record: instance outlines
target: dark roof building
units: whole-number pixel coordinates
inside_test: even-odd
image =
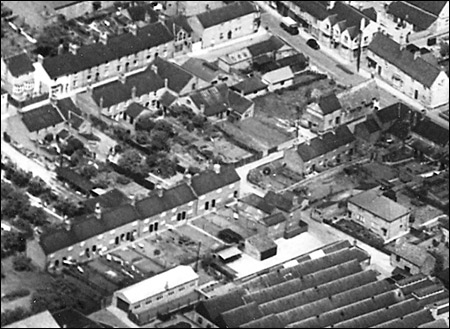
[[[279,212],[274,214],[273,214],[263,218],[261,221],[267,226],[273,226],[281,223],[286,221],[286,218],[283,213]]]
[[[119,59],[125,56],[138,53],[140,51],[162,45],[173,40],[173,36],[163,23],[158,22],[146,26],[138,30],[136,36],[131,33],[126,33],[108,38],[107,44],[97,43],[80,47],[77,51],[76,55],[68,53],[52,57],[45,58],[43,62],[43,67],[52,79],[82,71],[92,67],[101,65],[115,59]]]
[[[213,170],[208,170],[204,171],[199,174],[193,176],[191,185],[197,196],[201,196],[210,192],[229,185],[240,181],[240,178],[235,169],[231,166],[223,166],[215,165],[217,169]]]
[[[146,107],[140,104],[133,102],[128,106],[126,112],[125,110],[126,115],[134,119],[135,119],[143,112],[149,109],[146,108]]]
[[[440,68],[431,64],[420,57],[415,57],[410,51],[401,48],[399,44],[387,36],[381,33],[377,33],[369,45],[368,50],[393,65],[400,70],[413,79],[430,88],[442,70]]]
[[[245,79],[235,85],[229,88],[245,96],[254,93],[264,90],[268,90],[268,85],[262,82],[258,77],[254,76]]]
[[[91,198],[83,202],[85,206],[92,214],[95,210],[97,203],[101,206],[102,209],[107,209],[112,208],[130,203],[131,201],[125,194],[116,188],[115,188],[97,197]]]
[[[317,137],[313,139],[308,142],[303,143],[298,146],[297,151],[300,156],[304,162],[306,162],[328,153],[339,148],[355,141],[355,137],[350,131],[347,126],[343,125],[336,128],[335,132],[328,132],[321,137]]]
[[[340,109],[341,109],[341,105],[336,95],[337,94],[332,93],[332,94],[325,96],[319,98],[318,104],[324,115],[330,114]]]
[[[168,81],[168,88],[176,93],[180,93],[192,79],[193,75],[177,65],[163,59],[157,58],[151,63],[150,68],[152,70],[164,81],[166,78]]]
[[[169,17],[165,22],[165,23],[167,27],[172,33],[175,36],[181,29],[190,34],[193,32],[192,28],[189,23],[187,17],[182,15],[178,15],[178,16]]]
[[[272,206],[267,203],[264,198],[263,198],[253,193],[246,196],[240,200],[240,201],[257,209],[267,214],[272,214],[275,209],[276,208]]]
[[[181,65],[183,69],[191,73],[202,80],[207,82],[211,82],[219,77],[220,73],[221,72],[216,64],[208,62],[202,59],[191,57],[186,62]]]
[[[31,73],[35,71],[35,69],[32,62],[26,53],[22,53],[17,55],[4,59],[6,65],[12,75],[13,76],[17,78],[24,75]]]
[[[445,5],[447,1],[394,1],[389,5],[387,9],[387,13],[403,20],[411,24],[416,27],[419,31],[428,29],[436,20]]]
[[[380,110],[375,112],[375,116],[378,121],[383,125],[392,124],[397,121],[406,119],[412,110],[408,106],[403,103],[399,102],[386,107]]]
[[[205,29],[214,26],[221,24],[258,11],[258,7],[252,3],[248,1],[237,1],[229,5],[219,8],[201,13],[197,17],[200,22]]]
[[[152,7],[150,4],[146,4],[142,5],[134,5],[127,7],[127,11],[131,19],[136,22],[137,21],[144,21],[150,23],[154,23],[158,21],[159,15]]]
[[[89,194],[92,190],[94,188],[94,184],[90,181],[77,173],[71,169],[66,167],[57,167],[55,171],[57,175],[57,177],[76,187],[76,188],[80,190],[84,193]]]
[[[65,98],[57,100],[56,102],[56,106],[66,120],[70,119],[71,114],[75,114],[79,116],[83,115],[82,114],[82,111],[76,106],[70,97]]]
[[[282,40],[275,36],[271,36],[270,38],[264,41],[258,42],[260,43],[253,44],[247,47],[249,51],[253,58],[266,54],[270,54],[277,51],[282,48],[285,44]]]
[[[64,122],[64,118],[63,118],[58,110],[50,104],[48,104],[41,107],[22,113],[22,120],[25,125],[30,132],[35,132]]]
[[[440,146],[445,146],[449,144],[449,130],[434,122],[428,119],[423,120],[418,120],[415,125],[412,125],[411,132],[416,134]]]

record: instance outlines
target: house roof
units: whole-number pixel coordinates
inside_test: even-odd
[[[197,273],[190,266],[180,265],[171,269],[144,280],[135,284],[115,292],[115,294],[120,295],[126,301],[132,305],[133,304],[142,301],[147,298],[157,295],[175,287],[183,285],[199,278]]]
[[[144,106],[135,102],[132,102],[127,108],[125,112],[127,115],[134,119],[135,119],[144,111],[148,109]]]
[[[77,114],[78,116],[82,116],[82,111],[77,107],[70,97],[65,98],[57,100],[56,102],[56,106],[66,120],[69,120],[69,113],[71,112]]]
[[[171,32],[175,35],[175,33],[177,33],[182,29],[187,33],[192,33],[193,31],[186,16],[180,15],[176,16],[170,17],[166,20],[166,25]]]
[[[367,105],[372,103],[374,99],[379,100],[380,96],[379,90],[376,81],[373,79],[371,79],[355,86],[349,89],[338,94],[337,97],[342,108],[350,110],[355,109],[362,106]]]
[[[220,188],[223,188],[229,185],[240,181],[240,178],[235,169],[231,166],[221,166],[219,174],[212,170],[207,170],[193,176],[191,185],[198,197],[212,191],[214,191]]]
[[[167,91],[165,91],[161,96],[159,100],[162,105],[168,107],[174,103],[177,98],[176,96],[175,96],[171,93]]]
[[[365,21],[364,28],[369,24],[369,17],[363,14],[364,13],[349,5],[348,5],[341,1],[336,1],[334,7],[328,11],[330,15],[336,15],[336,20],[340,22],[345,21],[347,28],[351,28],[356,29],[356,33],[359,33],[362,18],[366,20]]]
[[[277,37],[272,35],[269,39],[260,42],[249,46],[247,48],[252,56],[254,58],[264,54],[273,53],[271,52],[277,51],[282,48],[285,44],[282,40]]]
[[[436,15],[423,10],[418,7],[413,5],[407,1],[394,1],[389,5],[387,9],[387,13],[396,17],[400,18],[417,27],[421,30],[425,30],[429,28],[434,22],[437,18]],[[413,2],[423,2],[421,1],[410,1]],[[446,2],[444,1],[436,1],[439,2]]]
[[[308,142],[304,142],[298,146],[297,151],[302,159],[302,160],[306,162],[328,153],[340,147],[348,144],[356,140],[355,138],[346,125],[342,125],[337,127],[334,133],[333,132],[329,132],[325,134],[321,137],[316,137]]]
[[[427,87],[431,87],[441,71],[440,68],[431,64],[420,57],[414,58],[414,54],[404,48],[402,51],[399,44],[382,33],[377,33],[368,47],[368,50],[372,52],[396,67],[410,77]]]
[[[72,184],[73,184],[79,188],[83,191],[88,193],[89,192],[94,188],[94,184],[90,181],[77,173],[71,169],[66,167],[57,167],[55,171],[58,177],[59,177]]]
[[[226,261],[227,260],[234,257],[242,254],[242,251],[236,247],[234,246],[220,251],[216,253],[217,256]]]
[[[145,21],[147,14],[150,19],[150,23],[154,23],[158,21],[159,14],[154,10],[150,4],[145,4],[143,5],[131,6],[127,8],[128,13],[130,17],[133,21]]]
[[[369,7],[371,8],[366,8],[362,9],[362,13],[370,19],[375,22],[377,21],[377,13],[375,8],[373,7]]]
[[[403,243],[396,245],[392,252],[397,255],[411,263],[419,267],[423,266],[427,259],[432,258],[432,257],[427,251],[427,250],[422,248],[418,246],[407,242],[403,242]]]
[[[410,111],[412,111],[408,106],[400,102],[393,104],[377,111],[375,112],[375,116],[379,119],[381,123],[385,124],[388,123],[392,123],[398,120],[402,120],[405,119]]]
[[[440,226],[448,231],[449,229],[449,218],[447,215],[446,217],[440,218],[439,217],[439,222]]]
[[[281,68],[276,69],[273,71],[266,73],[262,76],[262,80],[266,80],[269,84],[274,84],[294,78],[294,74],[290,66],[286,66]]]
[[[239,328],[240,325],[256,319],[260,318],[264,316],[257,304],[253,302],[253,303],[246,304],[230,310],[226,311],[219,315],[217,322],[220,328]]]
[[[219,295],[205,300],[200,301],[200,302],[196,308],[196,311],[207,319],[216,320],[220,314],[243,305],[244,305],[244,301],[242,298],[244,291],[241,287],[223,295]]]
[[[194,76],[179,66],[175,64],[158,57],[158,58],[153,61],[149,67],[153,70],[153,66],[156,66],[158,76],[160,76],[162,80],[168,79],[168,88],[173,91],[177,93],[181,92],[191,80]]]
[[[327,1],[296,1],[292,3],[301,8],[301,10],[306,12],[315,18],[321,21],[328,17],[329,15],[328,11],[327,10]]]
[[[100,105],[103,101],[103,108],[107,108],[111,106],[116,105],[131,99],[132,97],[132,92],[133,88],[136,88],[136,97],[164,88],[164,81],[150,69],[125,77],[125,84],[118,80],[116,80],[111,82],[97,87],[92,90],[92,96],[97,105]]]
[[[4,326],[4,328],[61,328],[52,315],[47,309],[46,311],[30,316],[22,320],[12,323],[8,325]]]
[[[194,92],[190,94],[190,97],[196,106],[201,109],[202,105],[204,106],[204,114],[207,116],[211,116],[227,111],[230,105],[228,95],[229,97],[229,90],[226,84],[217,84]]]
[[[366,130],[369,134],[373,134],[380,131],[382,129],[381,128],[378,124],[375,119],[371,118],[370,118],[360,123],[355,126],[355,134],[359,129],[363,129]]]
[[[379,195],[376,190],[369,190],[354,196],[347,201],[351,203],[370,212],[386,221],[391,222],[411,212],[410,210],[396,202],[382,195]]]
[[[440,328],[448,328],[447,322],[442,318],[440,318],[433,321],[425,323],[417,327],[420,328],[435,328],[433,329]],[[426,310],[424,311],[428,311],[428,312],[430,311]],[[413,324],[415,324],[414,321]]]
[[[244,114],[254,103],[249,99],[244,96],[241,95],[232,90],[229,90],[228,97],[228,101],[229,105],[232,109],[234,111],[240,114]]]
[[[240,328],[283,328],[284,326],[283,322],[280,319],[278,315],[271,314],[261,318],[253,320],[240,326]]]
[[[214,63],[210,63],[205,60],[193,57],[190,57],[186,62],[181,65],[185,70],[191,73],[199,78],[204,81],[209,82],[213,81],[215,79],[220,75],[220,71],[218,67]]]
[[[52,315],[59,325],[59,328],[108,328],[104,325],[102,325],[92,320],[77,310],[72,308],[62,310],[53,312],[52,311]]]
[[[50,254],[78,243],[86,240],[90,238],[104,233],[108,231],[132,222],[140,218],[139,215],[133,206],[128,204],[101,212],[101,219],[97,219],[95,215],[93,214],[86,215],[72,219],[72,225],[70,230],[66,230],[65,228],[60,228],[54,231],[42,234],[40,238],[39,242],[45,254]]]
[[[328,94],[330,95],[320,97],[319,101],[318,102],[319,107],[324,115],[330,114],[340,109],[341,109],[341,105],[335,93]]]
[[[201,24],[205,29],[214,26],[227,22],[232,20],[258,11],[258,8],[249,1],[238,1],[226,6],[204,12],[197,15],[197,17]]]
[[[276,208],[270,205],[261,197],[255,194],[252,193],[239,200],[242,202],[260,210],[267,214],[272,214],[272,213],[275,209]]]
[[[416,125],[412,126],[411,131],[428,140],[440,146],[444,146],[449,144],[449,130],[433,121],[425,119],[426,120],[417,120]]]
[[[281,67],[289,66],[294,73],[300,72],[306,68],[308,64],[308,60],[305,56],[305,55],[301,53],[300,53],[295,54],[290,56],[284,57],[276,61],[277,65]]]
[[[45,58],[43,62],[43,67],[52,79],[82,71],[86,69],[106,63],[114,59],[118,59],[138,52],[145,49],[149,49],[169,42],[173,40],[173,36],[162,23],[158,22],[146,26],[138,30],[136,37],[131,33],[126,33],[108,38],[107,44],[97,43],[80,47],[75,55],[68,53],[52,57]]]
[[[409,4],[419,8],[425,11],[433,14],[437,16],[439,15],[445,6],[448,1],[431,1],[433,2],[427,1],[403,1]]]
[[[179,206],[192,202],[197,199],[193,192],[191,188],[186,184],[181,184],[167,190],[163,190],[162,197],[159,197],[157,193],[154,193],[150,196],[136,202],[136,208],[143,218],[149,218],[156,215]]]
[[[22,120],[25,125],[30,132],[33,132],[53,126],[60,123],[64,122],[64,118],[63,118],[58,110],[50,104],[48,104],[32,110],[22,113]]]
[[[286,218],[283,213],[279,212],[263,218],[262,219],[261,221],[267,226],[273,226],[286,221]]]
[[[267,89],[268,88],[267,84],[263,83],[258,77],[254,76],[245,79],[235,85],[230,87],[230,89],[234,90],[240,93],[243,93],[243,95],[247,95],[258,91]]]
[[[23,53],[4,59],[5,62],[7,67],[13,76],[17,78],[21,76],[35,71],[33,64],[27,54],[23,52]]]
[[[283,211],[288,212],[292,211],[293,205],[292,199],[289,199],[286,195],[277,193],[273,191],[268,191],[264,197],[264,198],[267,202],[268,203],[279,209]]]
[[[271,239],[268,237],[264,235],[255,235],[250,237],[246,240],[246,244],[248,243],[254,247],[260,252],[263,252],[277,247],[276,243]]]
[[[129,203],[130,199],[121,191],[115,188],[103,194],[93,198],[90,198],[84,202],[85,207],[91,212],[94,212],[97,203],[99,203],[102,208],[105,209],[113,208],[119,206]]]

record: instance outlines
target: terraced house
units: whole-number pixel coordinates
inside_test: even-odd
[[[56,230],[38,235],[32,240],[27,241],[26,255],[41,269],[58,269],[64,261],[83,262],[101,256],[109,250],[142,237],[154,235],[159,231],[164,229],[169,225],[174,225],[204,214],[223,206],[240,195],[240,178],[233,167],[221,167],[216,165],[213,170],[208,170],[191,177],[186,177],[186,182],[166,190],[158,188],[149,196],[139,200],[134,200],[112,208],[104,208],[100,205],[101,201],[97,197],[94,213],[67,220],[64,227]]]
[[[69,53],[62,54],[57,56],[44,58],[40,57],[40,67],[39,74],[43,84],[47,85],[52,95],[58,97],[71,91],[88,85],[97,82],[146,67],[152,61],[158,57],[171,58],[174,52],[173,35],[164,24],[158,22],[139,28],[135,25],[130,26],[129,32],[113,36],[102,34],[98,43],[80,46],[73,44],[69,45]]]

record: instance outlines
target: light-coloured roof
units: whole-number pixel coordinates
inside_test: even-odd
[[[405,215],[410,212],[408,209],[394,201],[382,195],[378,195],[377,191],[373,190],[368,190],[368,191],[360,193],[349,199],[349,202],[358,206],[366,210],[388,222],[394,221],[400,217]]]
[[[267,73],[262,76],[262,80],[268,81],[266,82],[273,84],[287,80],[292,79],[293,79],[294,75],[290,67],[286,66],[281,68]]]
[[[161,293],[167,290],[187,283],[194,280],[198,279],[198,276],[190,266],[181,265],[167,271],[133,285],[115,292],[131,304],[136,303]]]
[[[235,256],[242,254],[241,250],[240,250],[236,247],[233,247],[226,249],[216,253],[217,255],[218,256],[224,260],[226,260]]]
[[[36,314],[24,319],[10,324],[3,328],[60,328],[60,327],[53,317],[49,311],[46,311]]]

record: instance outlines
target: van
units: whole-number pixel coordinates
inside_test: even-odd
[[[290,17],[283,17],[281,22],[280,25],[283,29],[292,35],[298,35],[299,33],[298,26],[297,22]]]

